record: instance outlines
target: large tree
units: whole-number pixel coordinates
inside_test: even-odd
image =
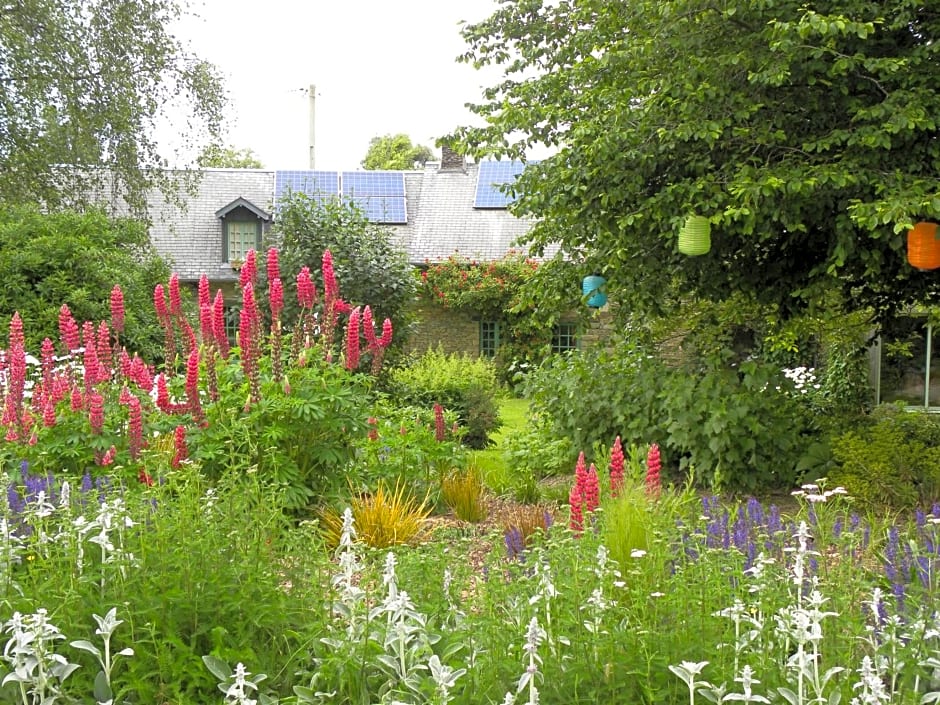
[[[220,131],[225,97],[216,69],[192,54],[171,32],[170,26],[182,13],[177,0],[17,0],[0,4],[0,199],[7,201],[40,201],[53,207],[81,202],[100,185],[126,195],[130,204],[140,211],[145,188],[166,179],[154,129],[162,118],[171,122],[171,130],[196,150],[202,142],[217,140]]]
[[[905,232],[917,220],[940,220],[938,117],[940,113],[940,6],[921,0],[849,0],[807,3],[803,0],[503,0],[495,15],[462,29],[470,48],[462,59],[480,66],[502,65],[505,75],[474,108],[486,125],[458,130],[454,136],[468,152],[519,157],[538,143],[555,149],[553,156],[531,166],[517,182],[516,212],[539,216],[530,238],[538,250],[557,241],[565,254],[607,275],[610,290],[631,309],[655,309],[669,299],[695,295],[720,299],[739,291],[776,306],[785,315],[838,293],[839,301],[857,308],[871,306],[881,313],[908,302],[940,300],[940,274],[915,271],[905,261]],[[706,215],[712,223],[712,251],[691,259],[677,253],[677,232],[690,213]]]
[[[377,136],[370,141],[367,153],[361,164],[364,170],[410,170],[423,167],[426,162],[434,157],[432,150],[426,146],[413,144],[408,134],[401,134]]]
[[[248,148],[239,149],[232,146],[224,146],[213,144],[205,147],[197,159],[197,165],[206,168],[264,169],[264,165],[252,149]]]

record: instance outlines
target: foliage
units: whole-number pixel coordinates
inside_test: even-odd
[[[9,202],[39,202],[54,210],[60,206],[81,204],[94,197],[97,188],[107,187],[124,196],[137,212],[144,211],[146,190],[155,184],[170,186],[154,131],[157,124],[167,123],[184,142],[180,148],[190,150],[220,135],[225,103],[221,80],[216,68],[195,56],[172,32],[172,25],[179,20],[184,8],[175,0],[123,4],[119,7],[103,0],[74,0],[52,3],[27,0],[5,9],[0,24],[0,104],[4,127],[0,134],[0,199]],[[65,173],[55,165],[81,169],[81,174]]]
[[[528,428],[509,434],[505,441],[505,454],[512,473],[516,477],[531,475],[538,480],[564,474],[570,471],[570,461],[573,450],[570,438],[553,436],[545,426],[543,419],[536,419]]]
[[[312,587],[326,555],[310,548],[317,537],[287,521],[274,490],[236,471],[211,484],[194,468],[183,466],[150,488],[125,487],[117,482],[72,483],[68,493],[62,480],[25,475],[16,479],[3,507],[5,549],[14,550],[5,563],[1,590],[5,616],[14,611],[31,612],[47,604],[55,606],[52,617],[65,635],[100,644],[91,613],[104,614],[114,605],[123,624],[113,630],[111,657],[131,646],[134,652],[112,663],[111,685],[115,702],[210,702],[216,685],[200,662],[203,654],[249,663],[277,672],[303,644],[302,631],[320,602],[319,589]],[[84,644],[68,656],[80,666],[69,680],[79,702],[92,702],[91,693],[101,693],[96,676],[103,667]],[[19,537],[10,531],[11,526],[23,527]],[[11,692],[5,685],[3,699]]]
[[[915,221],[940,219],[940,206],[932,170],[940,149],[932,138],[940,105],[934,43],[937,15],[922,3],[901,0],[879,3],[857,0],[819,8],[800,1],[712,4],[700,0],[576,3],[513,0],[501,4],[491,17],[461,30],[469,48],[461,59],[478,67],[501,67],[503,75],[471,109],[486,121],[482,127],[464,127],[448,139],[474,154],[522,156],[533,145],[549,146],[555,154],[527,168],[514,185],[516,213],[537,218],[529,237],[538,251],[555,242],[576,262],[584,258],[607,278],[608,291],[628,310],[655,310],[680,298],[724,298],[736,292],[779,306],[782,317],[825,299],[835,289],[847,309],[873,308],[879,316],[910,302],[938,299],[940,283],[904,262],[904,233]],[[677,231],[692,212],[706,216],[712,225],[712,252],[689,259],[676,252]]]
[[[441,495],[443,500],[454,512],[458,519],[469,522],[479,522],[486,518],[485,493],[482,476],[479,470],[473,467],[469,467],[465,469],[452,472],[443,479],[441,486]]]
[[[197,159],[197,166],[205,168],[263,169],[264,165],[250,147],[239,149],[232,146],[223,146],[216,143],[205,147]]]
[[[905,508],[919,506],[940,500],[940,422],[927,412],[905,410],[902,406],[884,405],[876,409],[869,424],[845,433],[833,441],[833,455],[838,467],[831,473],[830,481],[845,487],[852,496],[869,505]]]
[[[354,448],[349,439],[365,435],[367,410],[371,401],[365,376],[354,375],[337,365],[328,363],[319,356],[312,356],[305,365],[288,369],[283,380],[267,379],[262,385],[262,401],[245,409],[231,403],[217,403],[206,409],[206,426],[193,429],[188,437],[191,459],[199,463],[208,478],[217,478],[227,471],[258,472],[269,482],[283,489],[283,506],[295,511],[340,495],[347,486],[347,479],[340,470],[354,458]],[[219,379],[222,398],[230,400],[247,394],[247,381],[234,367]]]
[[[806,441],[803,435],[811,430],[806,415],[788,390],[792,385],[775,366],[753,360],[728,369],[720,359],[703,368],[669,367],[643,347],[624,342],[607,350],[589,350],[546,361],[528,380],[526,392],[534,411],[546,418],[546,438],[570,438],[573,450],[590,448],[596,443],[608,447],[619,434],[625,446],[659,443],[667,465],[711,486],[746,492],[792,485],[796,479],[796,469]]]
[[[440,404],[448,411],[456,412],[460,423],[465,429],[462,441],[471,448],[484,448],[490,443],[489,435],[500,423],[496,401],[499,390],[494,368],[487,360],[466,355],[446,354],[440,349],[430,349],[419,357],[414,357],[390,371],[387,382],[390,396],[397,404],[430,408],[435,404]]]
[[[405,171],[423,168],[426,162],[434,158],[432,150],[426,146],[413,144],[410,138],[406,134],[400,133],[393,135],[389,134],[372,138],[365,156],[361,163],[362,168],[366,170],[384,170]]]
[[[558,323],[563,314],[575,308],[579,303],[576,296],[561,296],[555,301],[542,300],[536,307],[526,293],[542,270],[537,261],[516,251],[510,251],[500,259],[488,262],[479,262],[457,255],[452,255],[445,261],[429,265],[422,273],[422,283],[419,292],[425,300],[447,309],[462,312],[476,319],[498,321],[502,326],[496,360],[502,374],[508,381],[513,370],[522,365],[539,362],[548,354],[553,326]],[[578,286],[572,285],[567,291],[576,292]],[[569,272],[573,269],[566,265]]]
[[[310,197],[302,193],[288,193],[277,204],[277,220],[275,236],[278,242],[285,280],[292,280],[303,266],[309,266],[311,273],[318,271],[324,250],[332,252],[336,277],[344,293],[345,300],[353,306],[371,305],[375,321],[391,318],[399,332],[396,339],[400,345],[408,325],[408,314],[415,292],[413,273],[405,252],[393,242],[389,228],[369,222],[363,211],[352,202],[331,198]],[[297,307],[294,301],[285,301],[285,315],[289,322],[296,315]],[[316,288],[322,293],[322,279],[318,279]]]
[[[554,522],[552,508],[547,505],[536,503],[529,504],[516,504],[511,506],[501,515],[500,520],[505,542],[510,553],[510,558],[516,557],[524,550],[534,545],[537,537],[548,532]]]
[[[38,358],[43,337],[58,340],[58,317],[62,304],[67,304],[77,322],[111,320],[109,293],[114,285],[120,285],[124,295],[127,325],[120,341],[131,351],[137,351],[148,359],[162,356],[162,332],[147,313],[152,310],[152,293],[155,285],[169,277],[168,265],[153,251],[144,224],[126,219],[110,219],[98,211],[45,214],[30,208],[5,208],[0,214],[0,276],[6,284],[0,293],[0,316],[7,321],[16,310],[28,324],[24,329],[27,350]]]
[[[424,533],[426,520],[431,511],[426,499],[420,500],[410,492],[406,484],[397,481],[394,489],[389,489],[384,482],[380,482],[374,491],[357,494],[351,501],[351,508],[359,539],[372,548],[387,548],[391,546],[411,543],[421,538]],[[326,508],[321,515],[327,546],[339,545],[343,522],[342,516],[333,509]]]
[[[437,440],[433,410],[429,408],[394,406],[384,403],[376,405],[368,421],[368,432],[348,439],[354,456],[345,468],[346,480],[360,492],[381,482],[392,484],[400,480],[418,493],[436,496],[442,479],[450,472],[463,466],[465,452],[460,443],[461,431],[453,432],[458,416],[453,412],[445,412],[445,439]]]

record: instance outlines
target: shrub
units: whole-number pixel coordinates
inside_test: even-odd
[[[924,505],[940,499],[940,421],[923,411],[908,411],[895,405],[886,405],[874,410],[870,426],[847,432],[833,442],[833,455],[840,467],[831,474],[830,481],[845,487],[851,496],[864,503],[877,506],[912,507],[918,504]]]
[[[460,423],[465,427],[463,442],[471,448],[483,448],[490,444],[489,434],[499,426],[499,417],[496,399],[499,393],[499,386],[493,366],[485,359],[455,354],[446,354],[439,348],[427,352],[390,372],[388,383],[391,397],[399,405],[432,408],[434,404],[440,404],[448,411],[456,412]]]
[[[659,443],[665,462],[680,473],[694,472],[714,488],[720,486],[739,493],[794,485],[809,426],[806,413],[787,390],[791,384],[777,367],[750,359],[733,369],[718,363],[695,367],[670,367],[640,346],[622,342],[611,349],[583,351],[546,361],[529,379],[525,390],[535,412],[547,418],[544,439],[565,438],[571,440],[571,463],[577,449],[608,446],[618,434],[625,446]]]

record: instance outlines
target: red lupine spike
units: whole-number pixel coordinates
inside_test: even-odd
[[[119,334],[124,332],[125,314],[125,308],[123,291],[120,286],[116,284],[111,291],[110,299],[111,321],[111,327]]]
[[[609,468],[610,472],[610,478],[611,496],[616,498],[623,487],[624,481],[624,458],[620,436],[618,435],[611,450],[611,456]]]
[[[381,338],[379,341],[379,347],[386,348],[391,344],[393,333],[392,323],[390,319],[386,318],[383,323],[383,330]]]
[[[646,491],[648,496],[655,499],[659,497],[661,492],[661,482],[660,478],[661,462],[661,458],[659,446],[655,443],[650,446],[647,458]]]
[[[158,316],[161,320],[166,319],[169,314],[166,301],[164,288],[162,284],[156,284],[154,291],[154,305]]]
[[[181,315],[182,310],[181,305],[181,298],[180,293],[179,278],[177,274],[173,273],[170,278],[169,283],[169,313],[174,316]]]
[[[209,280],[206,274],[201,274],[198,284],[198,296],[197,301],[200,308],[211,305],[210,290]]]
[[[66,349],[64,352],[68,354],[81,347],[79,329],[77,324],[74,319],[68,306],[64,303],[59,310],[59,329],[62,342]]]
[[[271,282],[276,279],[280,279],[280,274],[278,256],[278,250],[272,247],[267,251],[266,272],[268,281]]]
[[[269,302],[272,318],[277,319],[279,318],[284,306],[283,289],[280,278],[274,278],[269,280]]]
[[[359,367],[360,357],[359,308],[357,307],[351,311],[347,327],[345,364],[348,370],[354,371]]]

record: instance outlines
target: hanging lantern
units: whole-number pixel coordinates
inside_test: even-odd
[[[690,215],[680,230],[678,241],[678,248],[680,253],[690,256],[696,256],[706,254],[711,248],[710,232],[710,222],[706,217],[697,215]]]
[[[606,283],[606,279],[599,275],[589,275],[584,278],[582,284],[582,290],[584,297],[587,297],[587,306],[591,308],[602,308],[607,302],[607,294],[601,289]]]
[[[920,270],[930,270],[940,268],[940,240],[937,236],[938,224],[930,222],[919,222],[908,232],[907,247],[907,255],[909,263]]]

